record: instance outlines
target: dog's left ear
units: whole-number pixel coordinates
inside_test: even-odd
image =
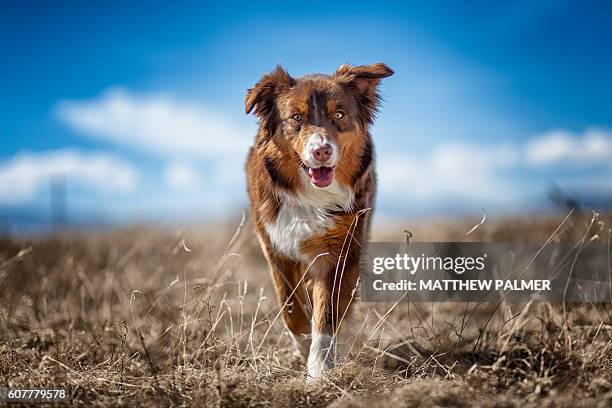
[[[278,65],[273,71],[263,75],[257,84],[252,88],[248,90],[245,99],[245,108],[247,115],[255,109],[255,115],[264,120],[270,116],[275,111],[275,100],[282,91],[294,85],[295,81],[282,66]]]
[[[381,100],[378,90],[378,85],[381,79],[393,75],[393,70],[383,63],[375,63],[377,64],[355,66],[346,64],[341,65],[334,74],[333,79],[340,84],[349,87],[355,94],[362,108],[362,117],[367,123],[372,123]]]

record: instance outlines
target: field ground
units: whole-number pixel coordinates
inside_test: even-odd
[[[295,353],[283,326],[267,269],[247,220],[242,229],[232,225],[183,230],[139,228],[102,232],[66,232],[39,238],[0,238],[0,387],[68,387],[72,405],[103,406],[301,406],[368,407],[498,406],[503,407],[612,406],[612,307],[608,304],[568,305],[565,314],[561,305],[423,304],[357,304],[343,341],[343,354],[351,357],[318,383],[306,383],[304,362]],[[599,233],[599,240],[609,240],[609,219],[594,219],[590,216],[565,218],[488,220],[465,238],[465,232],[479,220],[397,223],[397,230],[387,227],[374,229],[374,240],[404,240],[403,228],[411,229],[414,241],[448,240],[544,242],[556,230],[553,238],[577,242]]]

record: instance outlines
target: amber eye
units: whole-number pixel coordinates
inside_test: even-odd
[[[334,118],[335,120],[339,120],[343,118],[345,114],[344,113],[343,111],[337,111],[336,113],[335,111]]]
[[[297,122],[301,122],[303,121],[303,117],[299,114],[293,114],[291,118]]]

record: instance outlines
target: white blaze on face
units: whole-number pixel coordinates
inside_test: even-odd
[[[305,165],[308,167],[317,168],[323,166],[328,167],[332,167],[336,166],[338,159],[338,147],[336,143],[320,133],[321,132],[313,132],[305,145],[304,150],[302,155],[305,159]],[[313,150],[326,144],[328,144],[333,148],[332,154],[329,160],[323,163],[315,159],[312,153]]]

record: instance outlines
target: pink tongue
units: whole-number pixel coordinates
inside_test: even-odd
[[[318,187],[325,187],[332,183],[333,177],[333,169],[329,167],[320,167],[318,168],[308,168],[308,173],[313,184]]]

